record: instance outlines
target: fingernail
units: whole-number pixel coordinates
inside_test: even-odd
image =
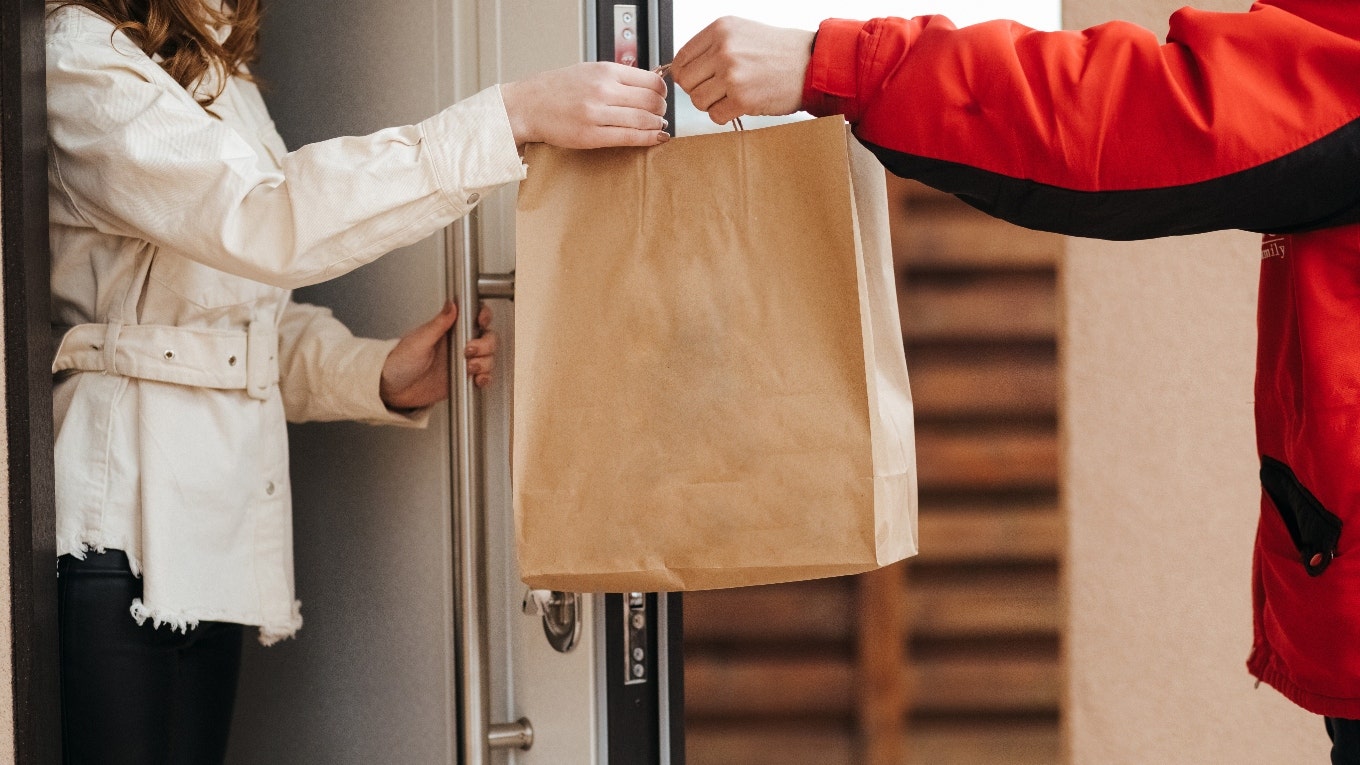
[[[663,130],[669,126],[669,121],[662,117],[662,121],[663,125],[662,126]]]
[[[671,136],[667,132],[661,131],[658,134],[658,144],[664,143],[671,140]]]

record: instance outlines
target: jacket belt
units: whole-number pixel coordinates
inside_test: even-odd
[[[252,398],[265,400],[279,379],[277,332],[272,322],[256,320],[245,331],[118,323],[77,325],[66,331],[54,358],[52,372],[74,371],[112,374],[153,381],[224,390],[243,390]]]

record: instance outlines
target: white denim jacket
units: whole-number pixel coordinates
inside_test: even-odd
[[[186,629],[202,619],[258,625],[264,644],[292,635],[302,624],[293,584],[290,493],[285,421],[348,419],[419,426],[424,418],[387,411],[378,394],[381,367],[395,341],[356,339],[325,309],[290,302],[290,290],[336,277],[437,231],[471,210],[485,191],[525,175],[498,88],[489,89],[418,124],[286,150],[253,83],[233,77],[208,113],[154,61],[104,19],[84,9],[67,6],[46,22],[53,322],[62,339],[55,361],[57,553],[81,556],[88,549],[123,549],[144,581],[143,598],[130,604],[134,618]]]

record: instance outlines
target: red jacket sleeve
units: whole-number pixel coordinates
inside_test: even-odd
[[[991,213],[1029,227],[1100,238],[1128,239],[1230,228],[1283,232],[1360,222],[1360,16],[1355,5],[1317,0],[1292,0],[1304,11],[1282,9],[1291,0],[1277,0],[1278,5],[1259,4],[1247,13],[1213,13],[1184,8],[1173,16],[1166,44],[1132,23],[1113,22],[1082,31],[1038,32],[1013,22],[998,21],[957,29],[943,16],[856,22],[830,19],[821,25],[805,81],[804,107],[818,115],[843,113],[890,170],[948,191]]]

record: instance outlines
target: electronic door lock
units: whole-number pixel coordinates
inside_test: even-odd
[[[582,630],[581,597],[578,593],[533,589],[528,589],[525,594],[522,604],[522,612],[529,616],[541,616],[545,636],[552,647],[560,653],[570,652],[577,644]]]
[[[631,66],[639,66],[639,14],[637,5],[615,5],[613,9],[614,13],[614,55],[615,63]]]
[[[646,683],[648,679],[649,656],[647,650],[649,643],[648,637],[650,626],[647,619],[646,596],[640,592],[626,593],[623,599],[624,609],[623,641],[625,668],[624,685],[633,685]]]

